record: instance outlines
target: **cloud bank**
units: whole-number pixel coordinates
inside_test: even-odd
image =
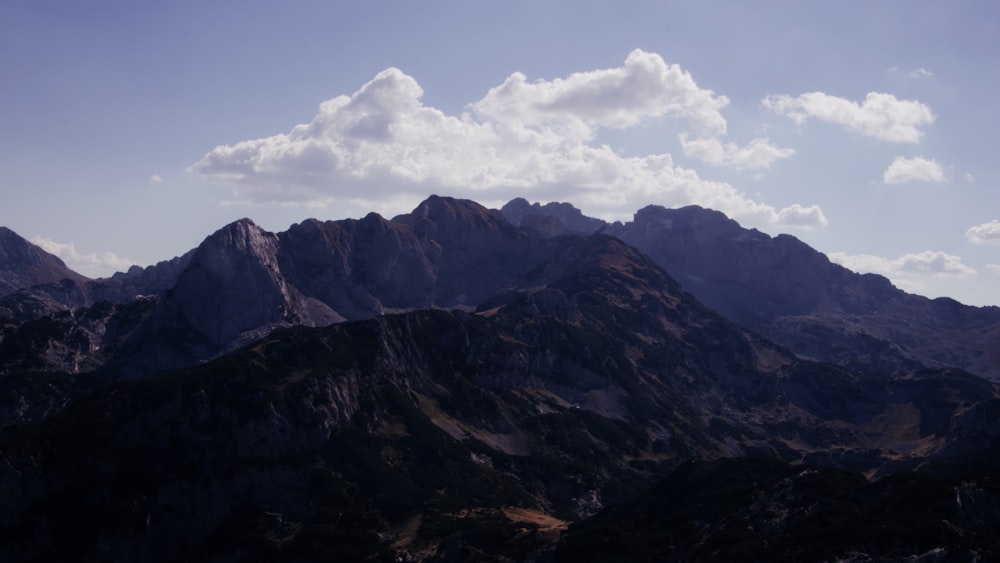
[[[942,168],[936,161],[918,157],[911,158],[897,157],[886,170],[883,175],[883,181],[888,184],[895,184],[913,181],[919,181],[939,183],[947,182]]]
[[[977,271],[963,263],[960,257],[941,251],[927,251],[905,254],[893,259],[868,254],[852,255],[840,251],[828,254],[830,260],[859,273],[873,273],[885,276],[902,289],[912,292],[920,292],[926,289],[929,283],[936,278],[962,278],[976,275]]]
[[[435,192],[473,198],[486,203],[501,203],[517,195],[540,200],[569,199],[591,214],[609,218],[626,217],[649,202],[670,206],[696,203],[757,224],[806,227],[823,226],[827,221],[819,207],[798,204],[781,209],[753,200],[727,183],[704,180],[693,170],[676,165],[670,153],[626,157],[594,139],[601,128],[621,129],[649,124],[682,128],[685,151],[711,163],[745,169],[762,169],[793,151],[771,146],[766,139],[756,139],[744,148],[718,140],[727,133],[723,111],[729,99],[697,85],[689,73],[653,53],[635,50],[621,67],[572,74],[562,79],[529,81],[522,73],[514,73],[457,116],[422,104],[423,90],[415,79],[394,68],[385,69],[354,93],[323,102],[312,122],[295,126],[290,132],[216,147],[188,169],[208,180],[233,186],[238,201],[321,205],[341,201],[405,200]],[[687,142],[687,132],[699,137]]]
[[[853,131],[878,139],[893,142],[918,143],[923,135],[922,127],[931,124],[935,118],[929,107],[917,101],[900,100],[891,94],[872,92],[860,103],[821,92],[811,92],[795,97],[784,95],[769,96],[763,100],[763,106],[779,114],[787,116],[800,125],[810,118],[844,126]]]
[[[73,243],[61,243],[36,235],[31,241],[47,252],[60,258],[72,269],[86,275],[93,275],[97,272],[109,272],[124,271],[137,263],[126,258],[121,258],[110,252],[84,254],[77,251]]]

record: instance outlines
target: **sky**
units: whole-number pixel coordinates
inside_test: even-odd
[[[431,194],[470,198],[495,209],[516,196],[534,202],[569,201],[589,216],[625,221],[645,205],[710,207],[771,236],[787,232],[855,271],[880,273],[904,290],[930,297],[948,296],[971,305],[1000,305],[1000,104],[1000,5],[991,0],[689,1],[549,2],[225,0],[168,2],[13,0],[0,4],[0,223],[57,255],[82,274],[97,277],[179,256],[225,224],[246,216],[275,233],[307,218],[332,219],[406,213]]]

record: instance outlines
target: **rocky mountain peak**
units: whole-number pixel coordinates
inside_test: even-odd
[[[495,231],[511,227],[500,213],[492,211],[473,201],[432,195],[416,207],[411,213],[395,217],[393,222],[410,225],[420,234],[455,236],[460,232],[475,230]]]
[[[582,234],[591,234],[605,226],[604,221],[586,216],[578,209],[569,203],[561,202],[551,202],[544,205],[537,203],[532,204],[523,198],[515,198],[501,208],[502,213],[512,224],[536,230],[540,228],[542,233],[550,233],[553,228],[553,224],[543,222],[540,218],[556,218],[566,231]]]
[[[669,230],[678,233],[693,233],[702,238],[707,238],[719,240],[741,238],[749,236],[758,236],[765,239],[769,237],[755,230],[747,230],[721,212],[693,205],[675,209],[669,209],[654,204],[643,208],[635,213],[632,226],[644,232],[658,232],[664,230]]]
[[[257,225],[250,218],[242,218],[223,227],[210,236],[205,242],[214,245],[228,247],[239,251],[257,255],[267,254],[273,248],[276,237],[273,233],[269,233]]]
[[[276,235],[266,231],[248,219],[241,219],[220,229],[207,238],[194,252],[187,267],[180,275],[171,296],[179,306],[184,317],[218,344],[229,342],[243,332],[286,319],[288,312],[289,290],[281,273],[278,262],[279,241]]]
[[[82,282],[88,279],[68,268],[62,260],[23,238],[8,227],[0,227],[0,297],[16,291],[40,284],[58,282],[64,279]]]

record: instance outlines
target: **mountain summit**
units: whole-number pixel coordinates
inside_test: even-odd
[[[26,240],[13,231],[5,227],[0,227],[0,298],[18,290],[41,284],[59,282],[65,279],[81,282],[87,279],[66,266],[62,260]]]

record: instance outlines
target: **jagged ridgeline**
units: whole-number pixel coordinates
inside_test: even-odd
[[[998,311],[903,294],[882,278],[851,274],[790,237],[771,238],[704,209],[643,209],[629,224],[606,224],[565,205],[537,206],[518,199],[496,212],[472,202],[434,196],[406,216],[323,222],[311,219],[275,235],[245,219],[224,227],[183,257],[101,280],[29,278],[0,298],[0,380],[4,429],[0,434],[0,560],[480,561],[573,560],[801,560],[996,557],[998,546],[997,438],[1000,409],[996,385],[966,370],[989,367]],[[883,334],[870,307],[877,301],[882,314],[925,316],[924,329]],[[978,332],[979,339],[949,352],[944,341]],[[20,269],[9,259],[2,272]]]

